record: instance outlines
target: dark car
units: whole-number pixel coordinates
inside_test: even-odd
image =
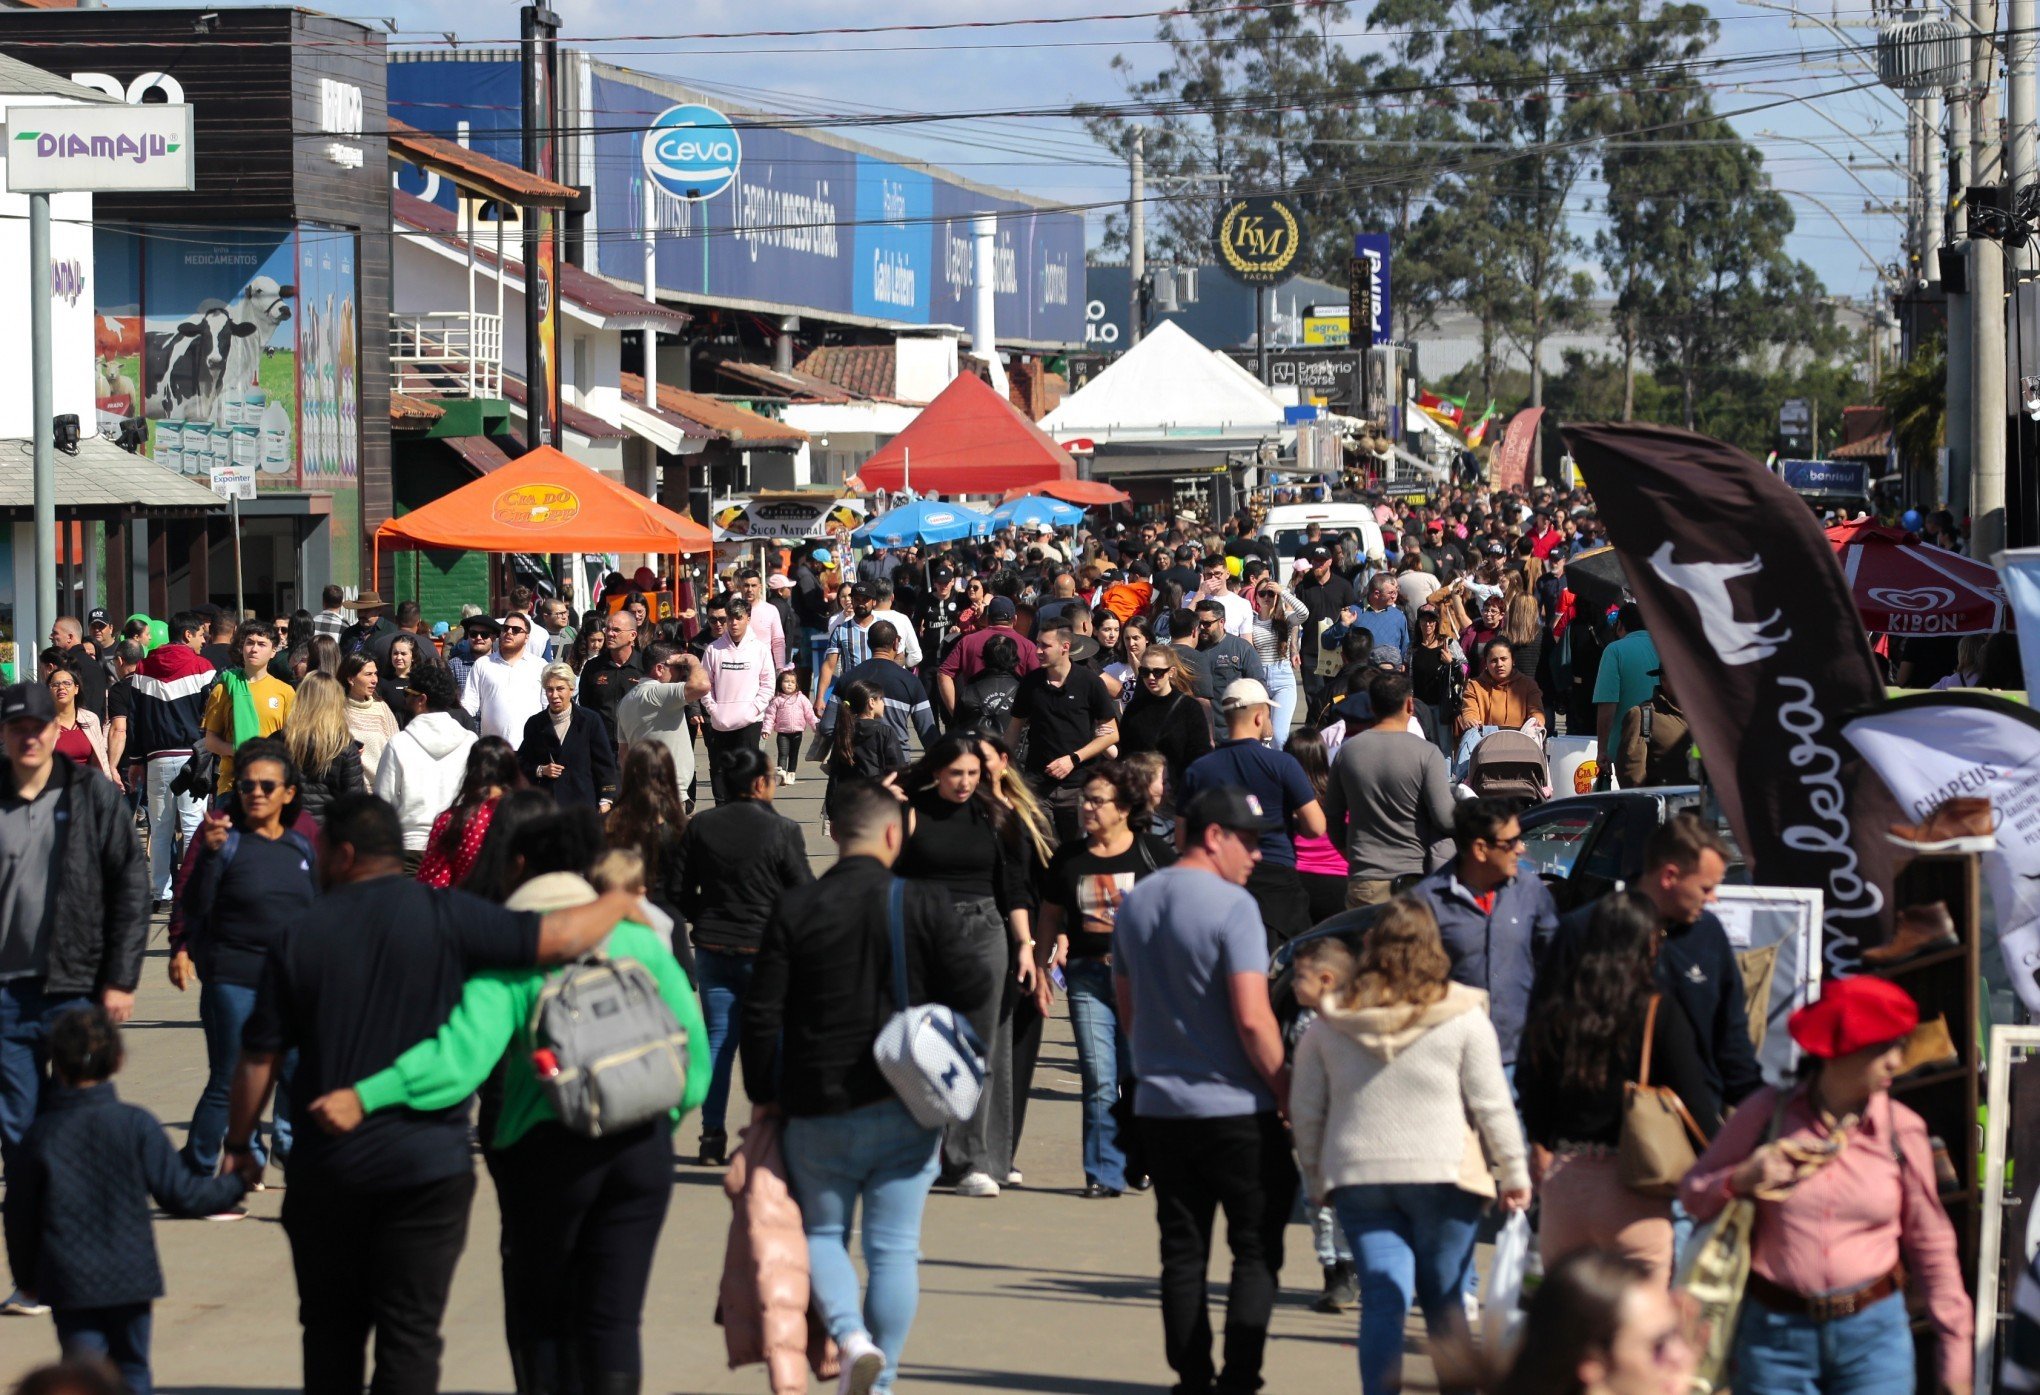
[[[1599,792],[1553,800],[1524,810],[1519,817],[1523,835],[1522,866],[1544,877],[1561,914],[1594,900],[1641,874],[1644,844],[1655,829],[1675,813],[1706,813],[1705,793],[1698,784]],[[1339,912],[1279,947],[1271,959],[1271,992],[1279,1020],[1286,1025],[1296,1013],[1289,968],[1296,946],[1327,934],[1359,938],[1382,908],[1373,906]],[[1745,885],[1749,875],[1738,851],[1733,853],[1725,881]],[[1717,829],[1735,852],[1733,836],[1716,814]]]

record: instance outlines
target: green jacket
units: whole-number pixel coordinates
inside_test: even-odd
[[[404,1052],[391,1066],[355,1084],[365,1112],[372,1113],[395,1106],[431,1111],[453,1107],[470,1097],[505,1056],[503,1105],[492,1146],[501,1149],[515,1143],[535,1124],[557,1118],[528,1060],[535,1046],[529,1022],[551,970],[534,968],[486,971],[467,980],[461,1000],[437,1034]],[[648,928],[626,921],[613,931],[606,951],[614,957],[638,960],[655,976],[661,994],[686,1035],[688,1065],[684,1098],[671,1117],[674,1128],[707,1094],[712,1065],[704,1019],[691,984],[670,949]]]

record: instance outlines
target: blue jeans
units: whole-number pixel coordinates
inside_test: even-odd
[[[696,953],[703,1009],[712,1064],[710,1084],[701,1109],[701,1126],[704,1134],[723,1134],[732,1077],[742,1030],[742,1005],[749,988],[755,966],[755,956],[728,953],[696,945]]]
[[[1086,1179],[1113,1190],[1126,1190],[1126,1155],[1120,1143],[1113,1108],[1119,1097],[1119,1063],[1129,1057],[1117,1019],[1112,970],[1103,959],[1072,959],[1063,966],[1069,1010],[1076,1043],[1083,1093],[1082,1134],[1082,1164]]]
[[[1733,1356],[1734,1389],[1742,1395],[1913,1395],[1915,1366],[1913,1346],[1903,1296],[1896,1293],[1851,1316],[1820,1324],[1805,1316],[1776,1313],[1753,1299],[1744,1303],[1739,1317]]]
[[[63,1358],[104,1361],[117,1368],[130,1395],[151,1395],[152,1381],[149,1360],[153,1308],[147,1302],[96,1309],[54,1309],[52,1315]]]
[[[1484,1200],[1451,1184],[1374,1184],[1337,1188],[1328,1196],[1355,1258],[1361,1302],[1358,1351],[1363,1395],[1400,1390],[1404,1327],[1412,1298],[1422,1307],[1432,1339],[1461,1330],[1464,1323],[1463,1295],[1473,1255]]]
[[[876,1388],[890,1390],[918,1301],[918,1250],[924,1206],[939,1163],[940,1130],[922,1128],[895,1098],[839,1114],[792,1118],[785,1127],[784,1154],[808,1241],[812,1292],[834,1338],[840,1342],[853,1332],[866,1331],[884,1354],[887,1367]],[[860,1198],[864,1207],[860,1230],[870,1289],[862,1302],[847,1243]]]
[[[11,1172],[11,1162],[18,1144],[37,1114],[47,1063],[48,1030],[63,1012],[89,1003],[84,995],[46,995],[41,978],[22,978],[0,982],[0,1170]]]
[[[1289,735],[1298,703],[1296,671],[1285,661],[1279,661],[1269,668],[1266,686],[1273,701],[1270,744],[1279,750]]]
[[[231,1085],[240,1052],[243,1028],[255,1005],[256,987],[208,980],[202,983],[198,1006],[208,1059],[208,1080],[194,1108],[183,1154],[190,1168],[208,1177],[216,1172],[229,1121]],[[279,1072],[273,1111],[274,1149],[280,1160],[288,1157],[292,1136],[286,1084],[295,1062],[295,1052],[286,1057]],[[269,1160],[258,1128],[251,1136],[251,1148],[258,1164]]]

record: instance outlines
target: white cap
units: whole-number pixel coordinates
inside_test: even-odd
[[[1220,705],[1222,711],[1231,712],[1258,706],[1267,707],[1273,704],[1268,690],[1261,681],[1250,678],[1240,678],[1228,685],[1223,694]]]

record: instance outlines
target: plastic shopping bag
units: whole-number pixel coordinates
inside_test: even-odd
[[[1527,1212],[1513,1211],[1494,1242],[1492,1262],[1482,1290],[1482,1336],[1487,1360],[1498,1369],[1505,1367],[1519,1337],[1524,1315],[1521,1310],[1526,1277],[1532,1261],[1533,1240]]]

